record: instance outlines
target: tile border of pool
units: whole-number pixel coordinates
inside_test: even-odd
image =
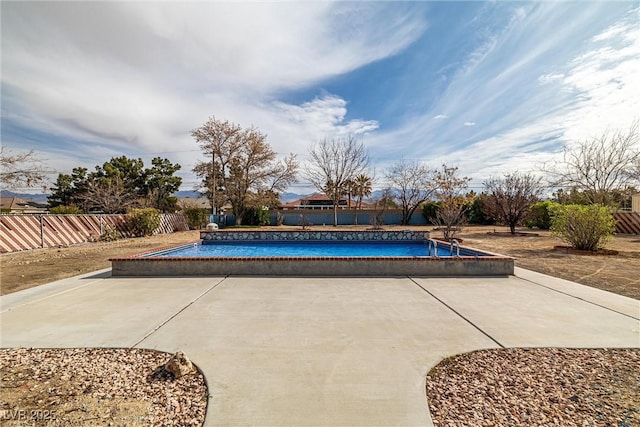
[[[514,258],[484,251],[480,251],[484,256],[434,257],[224,257],[174,257],[152,258],[147,255],[154,253],[191,245],[196,242],[171,247],[159,248],[131,256],[111,259],[113,276],[142,276],[146,277],[195,276],[266,276],[329,277],[366,277],[433,276],[442,277],[481,276],[506,276],[514,274]],[[429,232],[413,232],[404,230],[391,232],[381,231],[354,232],[346,231],[319,232],[271,231],[254,231],[201,232],[201,236],[212,235],[222,237],[214,240],[326,240],[328,233],[334,233],[335,239],[328,240],[364,240],[353,234],[375,238],[366,240],[429,240]],[[473,249],[461,246],[461,250],[477,251]],[[322,233],[321,237],[314,237],[316,233]],[[202,238],[204,242],[213,240]],[[350,239],[346,233],[352,234]],[[257,237],[273,237],[266,239]]]

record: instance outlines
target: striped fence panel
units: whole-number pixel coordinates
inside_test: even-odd
[[[41,247],[42,241],[41,233],[42,231],[39,217],[35,216],[25,216],[17,221],[16,216],[1,215],[0,218],[0,249],[1,253],[26,250]]]
[[[616,233],[625,234],[631,234],[640,235],[640,212],[619,212],[613,214],[616,221]]]
[[[187,223],[187,220],[185,215],[181,213],[176,213],[172,214],[163,214],[161,218],[161,224],[159,230],[156,231],[157,234],[168,234],[172,233],[176,231],[188,231],[189,227]]]
[[[100,230],[98,236],[102,235],[109,228],[117,230],[121,236],[126,237],[134,237],[127,223],[125,215],[99,215],[100,221],[98,225]]]
[[[132,231],[127,227],[126,215],[0,215],[0,253],[4,253],[42,248],[64,246],[97,240],[109,228],[117,230],[124,237],[132,237]],[[176,214],[163,214],[161,218],[161,225],[155,234],[167,234],[176,231],[188,230],[186,218],[182,213]]]

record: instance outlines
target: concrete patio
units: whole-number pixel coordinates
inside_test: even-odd
[[[425,394],[425,374],[444,357],[479,349],[503,347],[640,347],[640,301],[517,268],[515,276],[494,278],[288,278],[266,277],[112,278],[108,269],[0,297],[1,347],[129,347],[150,348],[170,352],[182,350],[205,372],[209,385],[210,398],[206,426],[266,425],[383,426],[397,425],[416,426],[431,425]]]

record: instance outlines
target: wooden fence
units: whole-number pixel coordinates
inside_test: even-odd
[[[98,240],[109,228],[117,230],[123,237],[132,237],[131,230],[127,227],[126,215],[0,215],[0,252],[3,253],[43,248],[63,246]],[[155,234],[165,234],[189,229],[184,214],[177,214],[162,214],[160,227],[156,230]]]
[[[640,212],[619,212],[613,214],[616,221],[616,233],[625,234],[631,234],[640,235]]]

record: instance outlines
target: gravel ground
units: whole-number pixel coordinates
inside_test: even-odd
[[[537,348],[485,350],[456,356],[443,361],[431,370],[427,377],[427,400],[435,426],[505,426],[509,425],[540,426],[640,426],[640,349],[559,349]],[[203,424],[208,394],[205,379],[199,371],[176,380],[161,368],[171,355],[151,350],[129,349],[0,349],[0,420],[3,426],[195,426]]]
[[[559,349],[538,348],[534,349],[509,349],[487,350],[460,355],[444,360],[430,371],[427,378],[427,399],[435,426],[505,426],[509,425],[542,426],[616,426],[623,427],[640,426],[640,349]]]
[[[205,417],[208,393],[204,377],[198,370],[177,380],[162,367],[170,358],[170,354],[150,350],[132,349],[21,349],[0,349],[0,423],[4,426],[23,426],[27,425],[48,426],[202,426]]]

